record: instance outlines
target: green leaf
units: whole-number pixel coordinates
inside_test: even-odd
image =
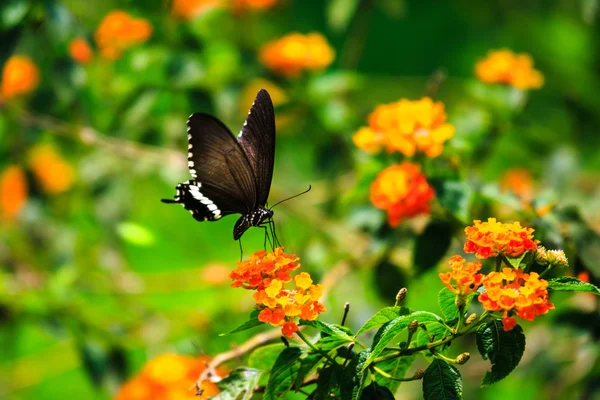
[[[258,310],[254,310],[250,315],[250,320],[246,321],[245,323],[234,329],[225,333],[222,333],[218,336],[225,336],[231,334],[236,333],[250,329],[263,324],[263,322],[259,321],[258,318],[259,311]]]
[[[413,264],[421,273],[423,273],[436,266],[445,255],[450,247],[453,231],[451,223],[443,221],[432,221],[416,239],[414,251]]]
[[[300,357],[302,353],[301,349],[294,347],[288,347],[279,355],[272,369],[265,392],[264,397],[265,400],[270,400],[284,398],[296,380],[301,367]]]
[[[332,336],[337,336],[345,339],[349,341],[353,341],[353,337],[351,336],[351,332],[349,328],[334,324],[329,324],[316,320],[313,321],[301,320],[299,325],[304,326],[311,326],[317,329],[322,332]]]
[[[267,372],[271,371],[280,353],[287,347],[282,343],[277,343],[275,344],[271,344],[259,347],[251,353],[248,359],[248,367],[259,370],[263,372]],[[268,381],[268,375],[266,374],[261,375],[260,384],[266,385]]]
[[[456,294],[449,290],[449,289],[445,287],[438,293],[438,303],[443,314],[447,321],[451,321],[457,319],[459,311],[456,305]],[[466,313],[474,297],[479,293],[473,292],[466,296],[465,300],[465,304],[464,311]]]
[[[377,363],[377,367],[395,378],[399,379],[403,378],[410,367],[416,358],[416,354],[403,356]],[[400,381],[390,379],[381,375],[378,375],[375,371],[376,382],[380,385],[389,388],[392,392],[396,392],[401,383]],[[392,350],[384,350],[380,355],[384,356],[393,352]]]
[[[26,16],[30,8],[30,1],[26,0],[3,0],[2,4],[0,7],[0,30],[7,30],[13,27],[21,22]]]
[[[476,333],[476,338],[478,349],[484,359],[489,358],[492,364],[491,370],[487,371],[482,381],[483,386],[492,384],[508,376],[516,367],[519,363],[523,354],[525,347],[525,337],[521,328],[518,324],[510,332],[505,332],[500,321],[493,320],[479,327]]]
[[[446,334],[451,333],[451,329],[443,323],[437,322],[431,322],[429,323],[423,323],[427,330],[427,333],[423,329],[419,329],[417,335],[416,342],[414,342],[414,346],[421,346],[425,345],[430,342],[430,337],[432,337],[436,340],[442,339]],[[425,351],[424,356],[427,357],[430,353]]]
[[[312,353],[301,359],[301,363],[295,385],[296,387],[300,387],[306,378],[312,375],[318,367],[322,365],[321,362],[324,358],[324,355],[321,353]]]
[[[435,185],[436,195],[441,205],[451,213],[461,222],[465,224],[470,223],[470,209],[473,196],[473,189],[467,182],[457,181],[444,181],[439,185]]]
[[[220,390],[218,395],[211,397],[212,400],[250,400],[261,375],[261,371],[250,368],[243,367],[234,369],[228,376],[216,383]]]
[[[507,256],[506,258],[510,265],[517,269],[520,268],[521,263],[526,256],[531,253],[528,251],[527,251],[518,257],[509,257]]]
[[[600,289],[593,284],[584,282],[574,277],[565,276],[551,279],[548,282],[548,289],[554,291],[559,291],[580,292],[591,293],[596,295],[600,295]]]
[[[394,400],[394,394],[389,388],[380,385],[375,382],[370,382],[372,383],[365,387],[359,400]]]
[[[348,343],[353,341],[352,338],[347,337],[333,336],[327,336],[322,338],[317,342],[316,342],[314,346],[326,353],[341,347]]]
[[[327,9],[327,18],[329,26],[334,30],[338,32],[343,32],[347,28],[358,8],[359,0],[333,0],[329,2]]]
[[[317,387],[311,394],[307,399],[314,400],[319,400],[329,398],[330,393],[331,393],[340,385],[338,377],[343,374],[341,367],[338,363],[333,365],[322,369],[319,374],[317,382]]]
[[[435,400],[442,399],[447,400],[458,399],[462,399],[462,380],[459,372],[456,368],[445,361],[436,358],[428,367],[423,378],[423,398],[427,400]]]
[[[440,317],[432,313],[422,311],[418,311],[408,315],[401,316],[384,324],[375,335],[373,342],[371,351],[367,360],[365,363],[364,368],[368,367],[381,353],[397,335],[404,331],[413,320],[417,320],[419,323],[430,322],[438,322],[443,323]]]
[[[341,391],[341,400],[356,400],[360,398],[365,380],[365,363],[369,356],[369,350],[365,350],[360,353],[354,355],[351,361],[343,371],[341,383],[340,387]]]
[[[155,243],[155,237],[151,231],[147,228],[142,225],[131,222],[124,222],[116,226],[117,232],[122,239],[132,244],[140,246],[149,246]]]
[[[367,321],[358,331],[355,336],[356,337],[369,330],[373,329],[382,325],[400,316],[407,315],[411,312],[408,308],[395,306],[396,307],[386,307],[380,310]]]

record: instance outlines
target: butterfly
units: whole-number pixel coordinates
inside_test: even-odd
[[[272,218],[273,212],[267,205],[273,173],[275,150],[275,121],[273,105],[270,96],[266,90],[260,89],[239,134],[236,139],[229,129],[218,119],[206,113],[193,113],[187,121],[188,141],[188,168],[193,179],[177,185],[174,200],[162,199],[161,202],[180,204],[198,221],[215,221],[229,214],[241,214],[233,229],[233,239],[238,241],[250,227],[261,227],[266,230],[269,224],[276,242]]]

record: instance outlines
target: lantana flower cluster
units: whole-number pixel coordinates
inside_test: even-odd
[[[181,399],[206,399],[219,394],[220,390],[215,383],[208,379],[198,383],[199,390],[191,390],[199,377],[205,370],[209,361],[209,357],[194,357],[171,354],[163,354],[147,362],[140,373],[129,380],[121,388],[113,400],[128,400]],[[214,373],[219,376],[225,376],[227,371],[220,368]]]
[[[271,252],[263,250],[254,253],[245,261],[239,262],[236,269],[229,275],[233,281],[232,287],[242,287],[246,289],[256,291],[253,296],[260,311],[258,318],[261,322],[268,323],[274,326],[280,326],[284,335],[291,338],[299,328],[296,322],[297,319],[311,321],[316,319],[320,313],[326,311],[325,306],[319,301],[323,288],[320,284],[315,285],[309,273],[303,272],[292,277],[292,272],[300,268],[299,258],[292,254],[288,255],[284,253],[283,248],[280,247]],[[295,284],[295,288],[291,289],[286,288],[286,284]]]
[[[388,218],[388,223],[393,227],[398,225],[403,219],[425,213],[429,213],[430,202],[435,196],[435,192],[427,181],[425,176],[421,171],[418,165],[409,162],[405,162],[401,164],[390,166],[382,171],[371,185],[370,194],[370,200],[375,207],[386,210]]]
[[[458,296],[465,296],[478,290],[482,285],[485,290],[477,298],[486,310],[492,312],[502,312],[502,322],[505,331],[510,331],[516,326],[517,322],[514,316],[531,321],[537,316],[545,314],[554,308],[548,297],[548,282],[540,277],[537,272],[527,272],[527,267],[516,268],[505,262],[503,267],[486,275],[479,273],[482,267],[480,261],[467,263],[463,257],[455,254],[450,261],[452,271],[438,274],[441,280],[447,288]],[[503,261],[504,257],[518,257],[527,251],[534,251],[532,259],[539,265],[566,267],[568,263],[562,250],[547,250],[541,246],[535,247],[539,241],[533,238],[534,229],[522,227],[519,222],[510,223],[500,223],[494,218],[489,218],[487,222],[475,220],[473,225],[466,228],[467,239],[464,248],[467,253],[476,253],[477,258],[484,259],[498,256]]]
[[[380,105],[368,116],[368,126],[360,128],[353,137],[353,141],[357,147],[372,153],[377,153],[384,148],[389,153],[398,152],[410,158],[418,152],[430,157],[436,157],[442,153],[444,143],[453,137],[455,131],[454,126],[446,122],[446,115],[444,111],[444,105],[440,102],[434,102],[430,97],[425,97],[416,101],[403,99],[395,103]]]
[[[305,35],[298,33],[292,33],[285,36],[265,44],[260,51],[260,60],[269,69],[281,75],[289,77],[295,77],[304,71],[316,71],[324,69],[332,63],[335,56],[335,52],[323,35],[319,33],[310,33]]]
[[[478,61],[475,67],[475,74],[478,79],[486,83],[497,83],[510,85],[517,88],[525,90],[530,89],[538,89],[542,87],[544,78],[541,72],[533,68],[533,60],[529,55],[524,53],[516,54],[507,49],[489,51],[487,57]]]
[[[99,25],[95,32],[94,37],[97,45],[102,56],[107,59],[112,60],[118,59],[125,50],[135,45],[143,43],[149,38],[152,32],[152,26],[146,19],[133,17],[124,11],[119,10],[115,10],[106,15]]]
[[[39,68],[29,57],[17,55],[9,58],[4,65],[2,72],[2,80],[0,90],[0,99],[8,100],[16,96],[28,94],[37,88],[40,80]]]
[[[494,218],[488,218],[487,222],[482,222],[479,220],[474,220],[474,225],[464,229],[468,240],[464,246],[465,253],[475,253],[477,258],[484,259],[501,255],[512,257],[517,257],[523,254],[525,251],[534,250],[539,242],[533,239],[533,228],[522,227],[519,222],[509,223],[500,223]]]

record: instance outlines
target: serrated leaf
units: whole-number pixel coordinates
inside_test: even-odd
[[[369,330],[373,329],[382,325],[400,316],[409,314],[410,310],[405,307],[386,307],[380,310],[369,319],[358,331],[355,335],[356,338],[363,333]]]
[[[515,269],[519,269],[522,261],[530,252],[528,251],[526,251],[518,257],[509,257],[507,256],[506,258],[510,265],[514,267]]]
[[[339,381],[338,376],[341,376],[343,373],[339,364],[335,364],[335,365],[324,368],[320,371],[319,376],[317,382],[317,387],[311,394],[308,398],[308,400],[319,400],[328,398],[331,393],[336,390],[339,385]]]
[[[301,359],[300,363],[301,363],[295,385],[296,387],[300,387],[306,378],[312,375],[321,364],[321,362],[324,358],[324,355],[320,353],[312,353]]]
[[[341,383],[340,387],[341,391],[341,400],[356,400],[360,398],[365,380],[365,363],[369,356],[369,350],[365,350],[360,353],[354,355],[351,361],[343,371]]]
[[[436,358],[428,367],[423,378],[423,398],[426,400],[435,400],[442,399],[447,400],[462,399],[462,379],[459,372],[456,368],[445,361]]]
[[[394,394],[389,388],[380,385],[375,382],[370,382],[372,383],[365,387],[359,400],[394,400]]]
[[[436,266],[445,255],[450,247],[453,230],[450,223],[443,221],[432,221],[416,239],[413,255],[413,265],[422,273],[423,273]]]
[[[248,367],[266,372],[271,371],[279,354],[287,347],[282,343],[277,343],[275,344],[271,344],[259,347],[251,353],[248,359]],[[261,375],[260,384],[266,385],[268,381],[268,375],[266,374]]]
[[[212,400],[250,400],[261,375],[261,371],[250,368],[242,367],[233,370],[228,376],[216,383],[220,390],[218,395],[211,397]]]
[[[264,323],[258,320],[258,316],[259,312],[258,310],[253,310],[250,316],[250,320],[247,321],[238,327],[232,330],[225,333],[222,333],[218,336],[224,336],[235,333],[247,330],[260,325],[264,324]]]
[[[600,289],[594,285],[590,283],[584,282],[574,277],[564,276],[559,278],[550,279],[548,282],[548,289],[554,291],[559,291],[580,292],[591,293],[596,295],[600,295]]]
[[[349,328],[334,324],[329,324],[316,320],[313,321],[301,320],[299,325],[304,326],[311,326],[326,334],[343,338],[353,342],[353,337],[351,336],[351,332]]]
[[[416,341],[414,342],[413,346],[418,347],[425,345],[430,342],[430,337],[433,337],[435,341],[441,339],[449,333],[451,333],[451,329],[446,325],[442,323],[436,322],[432,322],[430,323],[426,323],[424,324],[427,330],[427,332],[421,329],[418,330]],[[425,352],[423,355],[426,357],[431,353]]]
[[[525,337],[521,328],[518,324],[510,332],[505,332],[500,321],[493,320],[479,327],[476,333],[476,340],[478,349],[483,358],[489,358],[492,365],[491,371],[487,371],[482,381],[482,386],[489,385],[498,381],[506,377],[516,368],[520,361],[525,348]]]
[[[315,347],[321,350],[325,353],[327,353],[333,350],[343,346],[348,343],[352,342],[352,338],[336,336],[328,336],[323,338],[322,338],[314,344]]]
[[[368,367],[381,353],[397,335],[404,331],[413,320],[417,320],[419,323],[430,322],[438,322],[443,323],[442,319],[438,316],[432,313],[421,311],[399,317],[384,324],[375,335],[369,357],[365,363],[364,368]]]
[[[403,356],[377,363],[377,367],[395,378],[399,379],[403,378],[417,356],[415,354],[411,355]],[[375,374],[376,382],[380,385],[389,388],[392,392],[396,392],[401,383],[400,381],[390,379],[382,375],[378,375],[376,370]],[[384,356],[393,352],[392,350],[385,350],[380,354]]]
[[[272,369],[267,386],[266,387],[264,396],[264,400],[284,399],[296,380],[301,366],[300,357],[302,353],[301,349],[294,347],[288,347],[279,355]]]
[[[445,287],[438,293],[438,303],[442,312],[444,316],[447,321],[451,321],[457,319],[459,313],[458,308],[456,305],[456,294],[449,290],[449,289]],[[465,304],[464,311],[466,313],[470,304],[477,293],[478,292],[473,292],[466,296],[465,300]]]

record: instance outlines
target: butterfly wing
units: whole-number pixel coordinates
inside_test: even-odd
[[[256,182],[256,205],[265,206],[268,198],[272,179],[274,163],[275,147],[275,121],[273,105],[270,96],[266,90],[261,89],[258,93],[240,133],[238,136],[238,141],[245,153],[254,173]]]
[[[214,203],[221,215],[236,213],[245,214],[253,210],[256,206],[256,181],[246,154],[233,135],[221,121],[207,114],[197,113],[190,116],[188,120],[188,166],[191,174],[194,179],[193,183],[181,189],[187,191],[191,197],[208,207]]]

